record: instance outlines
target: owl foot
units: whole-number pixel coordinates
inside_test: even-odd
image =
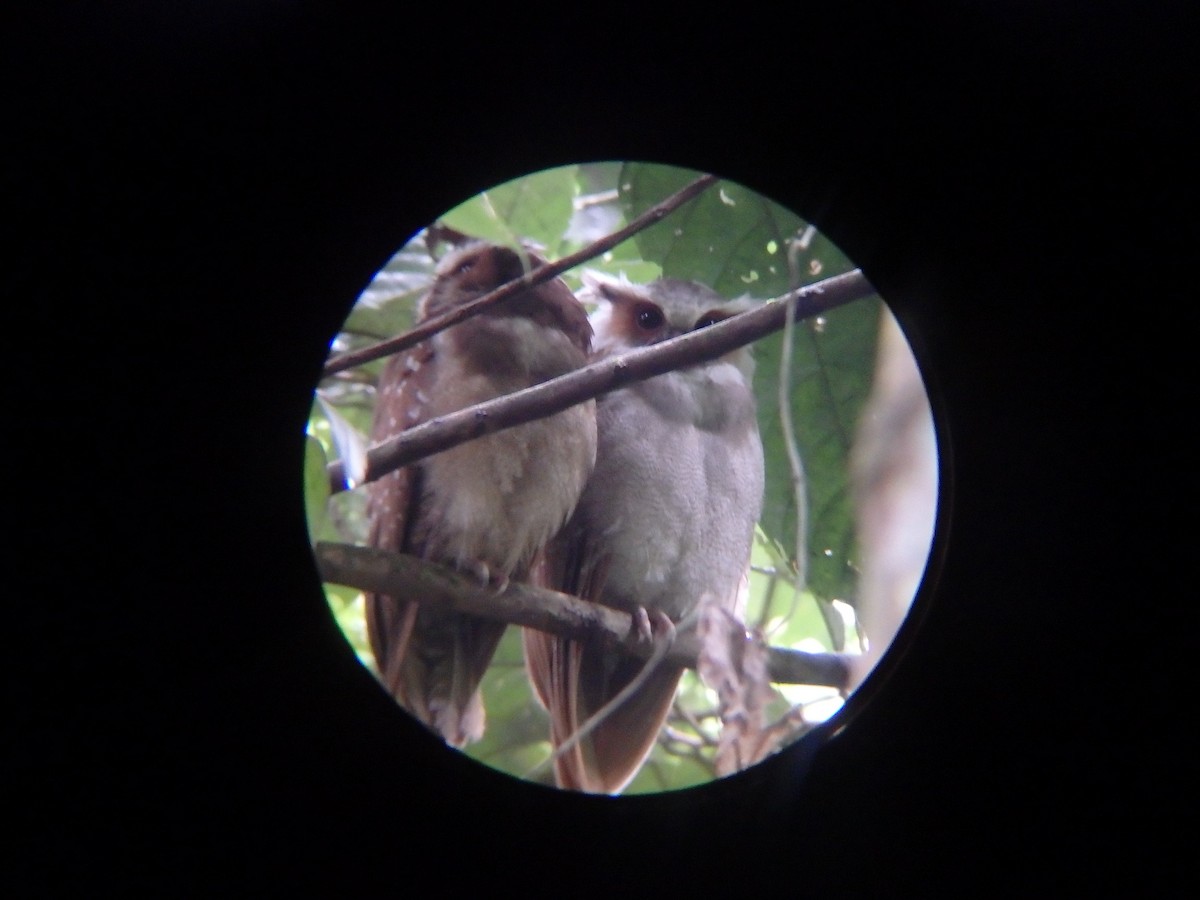
[[[484,560],[476,559],[458,563],[457,567],[461,573],[475,578],[481,588],[489,588],[496,594],[501,594],[506,590],[509,584],[509,577],[502,572],[494,571]]]
[[[675,639],[676,630],[675,625],[669,617],[660,610],[653,610],[654,619],[653,624],[647,609],[639,605],[632,614],[633,626],[631,633],[636,643],[648,644],[654,646],[664,643],[668,648],[672,645]]]

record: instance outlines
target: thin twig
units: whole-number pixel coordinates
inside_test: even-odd
[[[595,241],[581,250],[527,273],[520,278],[507,283],[477,299],[424,322],[405,333],[361,349],[344,353],[330,359],[323,369],[323,377],[402,351],[514,294],[547,281],[611,249],[631,236],[654,224],[716,183],[717,177],[710,175],[703,175],[671,196],[647,210],[624,227]]]
[[[791,392],[792,360],[795,320],[793,307],[789,307],[785,322],[781,350],[777,396],[779,407],[781,434],[789,466],[790,480],[796,512],[796,532],[794,552],[795,568],[791,607],[782,621],[790,621],[796,610],[802,591],[807,579],[807,545],[808,515],[806,475],[795,437],[794,425],[791,414]]]

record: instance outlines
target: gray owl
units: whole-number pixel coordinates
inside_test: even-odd
[[[754,364],[748,348],[740,348],[716,360],[658,376],[602,396],[597,403],[597,462],[572,518],[547,549],[546,579],[550,586],[620,610],[663,614],[677,624],[707,596],[736,613],[763,495],[764,465],[751,382]],[[583,297],[601,304],[592,318],[596,359],[659,342],[727,318],[742,307],[698,283],[663,278],[643,287],[588,275]],[[568,640],[526,628],[523,634],[527,667],[537,695],[550,713],[552,746],[559,749],[582,724],[638,674],[644,661],[600,639]],[[668,715],[683,669],[663,661],[632,697],[614,708],[590,734],[555,758],[555,777],[559,787],[595,793],[618,794],[638,772]]]

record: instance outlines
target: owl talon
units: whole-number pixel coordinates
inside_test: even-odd
[[[487,563],[482,560],[470,560],[461,563],[458,567],[461,572],[474,578],[478,583],[480,587],[487,587],[491,581],[491,571]]]
[[[669,617],[660,610],[653,610],[653,623],[646,608],[638,606],[632,614],[633,622],[631,633],[635,642],[653,645],[665,641],[668,646],[674,642],[676,630],[675,625]]]
[[[509,585],[509,577],[501,572],[492,570],[484,560],[471,560],[459,565],[460,571],[475,578],[481,588],[489,588],[497,595],[503,593]]]
[[[653,643],[653,630],[646,610],[643,606],[638,606],[633,614],[634,633],[640,642]]]

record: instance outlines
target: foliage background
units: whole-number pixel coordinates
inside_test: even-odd
[[[784,332],[755,344],[758,411],[767,467],[767,490],[755,545],[747,623],[775,645],[808,650],[862,651],[855,614],[856,551],[848,463],[857,420],[870,386],[879,316],[887,312],[874,296],[796,324],[790,339],[791,361],[781,382]],[[765,299],[855,267],[835,246],[796,215],[739,184],[722,181],[674,213],[586,265],[640,283],[662,276],[700,280],[725,296]],[[465,233],[505,243],[533,242],[552,260],[609,233],[690,182],[701,173],[644,163],[596,163],[546,170],[492,188],[446,213],[440,222]],[[324,465],[369,431],[375,381],[384,363],[379,361],[322,381],[308,427],[306,499],[313,539],[364,543],[363,490],[328,496]],[[489,724],[485,737],[464,752],[496,769],[550,783],[546,715],[532,696],[525,677],[518,629],[510,629],[483,684]],[[667,730],[627,793],[678,789],[710,780],[717,728],[715,695],[688,671]],[[385,265],[356,303],[330,349],[334,354],[372,343],[410,328],[415,304],[430,282],[434,264],[419,233]],[[831,688],[780,685],[771,713],[798,722],[791,739],[836,711],[843,699]],[[326,584],[330,609],[364,665],[372,666],[358,590]],[[782,426],[788,415],[803,471],[798,485],[789,462],[788,435]],[[577,270],[564,276],[572,289],[580,286]]]

